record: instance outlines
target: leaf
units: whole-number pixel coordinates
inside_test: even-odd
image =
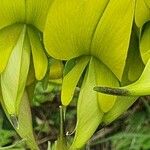
[[[25,36],[26,32],[26,26],[24,26],[21,33],[19,38],[12,52],[7,66],[4,72],[2,73],[1,78],[2,96],[3,94],[4,103],[9,114],[14,115],[18,115],[19,108],[21,99],[23,94],[26,83],[29,68],[30,60],[30,48],[28,38]]]
[[[97,98],[97,94],[94,90],[93,92],[93,87],[96,83],[95,75],[94,70],[94,66],[92,58],[91,59],[90,64],[85,76],[84,79],[78,101],[77,116],[77,121],[76,132],[72,148],[81,148],[93,134],[100,123],[102,119],[103,115],[99,108]]]
[[[33,62],[35,71],[35,76],[37,80],[39,80],[43,79],[45,75],[47,70],[48,62],[46,54],[44,52],[44,48],[40,40],[39,34],[34,28],[33,30],[30,26],[30,28],[28,28],[28,34],[30,41],[30,43],[32,51]]]
[[[51,2],[52,4],[53,0],[43,0],[45,1],[41,0],[25,0],[24,4],[25,2],[26,4],[26,22],[33,25],[41,31],[43,31],[44,27],[45,27],[45,23],[47,16],[47,14],[51,5]]]
[[[149,22],[145,24],[142,31],[140,42],[140,50],[141,54],[144,64],[146,64],[150,57],[150,22]]]
[[[106,86],[110,86],[115,87],[119,86],[119,84],[118,80],[114,74],[103,64],[98,60],[93,58],[94,68],[96,79],[96,85]],[[98,100],[100,108],[104,113],[108,112],[113,106],[114,105],[116,100],[116,96],[112,96],[104,94],[98,93],[97,92],[98,96]]]
[[[108,5],[99,23],[98,24],[93,37],[91,48],[91,54],[103,62],[117,77],[117,78],[121,80],[125,65],[126,58],[129,45],[131,32],[133,19],[135,1],[133,0],[111,0]]]
[[[21,33],[22,29],[23,28],[21,24],[17,24],[19,25],[13,25],[5,28],[1,30],[0,31],[0,44],[1,42],[0,47],[0,62],[1,60],[0,67],[0,75],[3,72],[7,64],[12,51],[15,46],[15,45],[17,42]]]
[[[78,58],[77,63],[70,71],[69,73],[64,76],[62,86],[61,100],[63,105],[65,105],[65,106],[69,104],[73,97],[75,89],[80,78],[83,72],[89,61],[89,57],[80,57],[82,58]]]
[[[142,27],[144,24],[145,23],[149,20],[150,20],[150,5],[149,8],[147,4],[146,4],[146,0],[137,0],[136,4],[135,13],[135,20],[136,24],[138,27]],[[147,0],[148,3],[149,0]]]
[[[24,22],[25,20],[25,1],[23,0],[0,0],[0,21],[1,19],[0,24],[0,30],[5,27],[19,22]]]
[[[102,15],[109,1],[110,0],[90,0],[86,1],[80,0],[55,0],[52,5],[48,15],[44,33],[44,40],[47,52],[52,56],[57,59],[68,60],[72,59],[72,58],[80,56],[84,54],[87,55],[89,54],[90,50],[91,41],[93,37],[93,32],[94,32],[98,22]]]

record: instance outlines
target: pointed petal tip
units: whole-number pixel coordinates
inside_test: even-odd
[[[100,92],[106,94],[112,95],[125,96],[129,96],[130,94],[130,92],[128,90],[119,88],[104,87],[103,87],[97,86],[92,89],[95,91]]]
[[[63,100],[61,100],[62,105],[65,107],[66,107],[70,104],[71,100],[67,102]]]
[[[10,119],[12,123],[12,125],[13,125],[15,129],[19,129],[19,127],[18,116],[14,115],[10,115]]]

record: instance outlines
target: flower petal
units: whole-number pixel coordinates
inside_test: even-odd
[[[16,25],[13,25],[5,28],[1,30],[0,31],[0,75],[3,72],[8,62],[8,60],[12,51],[16,44],[21,33],[22,29],[22,25],[18,25],[20,24]]]
[[[140,42],[140,50],[142,58],[144,63],[146,64],[150,57],[150,22],[149,22],[145,24],[142,31]]]
[[[93,91],[93,87],[96,83],[96,79],[94,71],[94,64],[92,60],[93,59],[91,59],[88,70],[87,69],[86,74],[84,78],[83,85],[82,85],[78,101],[77,116],[77,123],[76,132],[72,148],[81,148],[93,134],[100,123],[102,119],[103,115],[103,112],[101,112],[98,105],[97,96],[97,92]]]
[[[136,45],[137,44],[132,42],[131,44],[132,46],[131,45],[132,51],[128,54],[130,55],[129,58],[130,56],[129,60],[130,58],[129,64],[130,62],[129,66],[128,75],[128,79],[133,82],[134,81],[136,81],[140,76],[141,75],[144,68],[144,65],[142,61],[141,56],[138,49],[139,49],[138,44]],[[138,42],[138,39],[135,38],[133,39],[137,41],[135,41],[133,42]]]
[[[45,23],[47,16],[47,14],[52,2],[54,1],[52,0],[43,0],[45,1],[41,0],[26,0],[26,22],[33,25],[41,31],[43,31],[44,27],[45,27]]]
[[[78,62],[76,64],[68,74],[64,76],[62,86],[61,100],[63,105],[68,105],[72,99],[74,94],[75,89],[80,78],[83,72],[89,61],[89,58],[87,57],[80,57],[82,58],[78,58],[76,61]]]
[[[117,87],[119,86],[119,82],[115,75],[103,64],[98,60],[97,59],[93,59],[94,64],[94,68],[96,77],[96,85],[106,86]],[[97,93],[98,95],[98,100],[100,107],[101,110],[105,113],[109,111],[113,106],[114,105],[116,100],[116,96],[107,95],[105,94]]]
[[[40,38],[39,34],[36,30],[31,28],[30,26],[28,29],[28,34],[30,41],[30,43],[32,51],[33,62],[34,66],[36,79],[39,80],[43,79],[45,75],[47,70],[48,62],[47,57],[44,51],[45,51],[43,46],[40,40]]]
[[[126,64],[123,75],[121,83],[122,86],[129,84],[136,81],[137,80],[138,80],[143,71],[144,67],[140,53],[139,46],[139,39],[136,33],[135,28],[134,27],[132,32],[130,44],[129,48],[128,53],[128,54],[126,62]]]
[[[149,19],[150,21],[150,6],[148,7],[147,3],[146,5],[146,0],[137,0],[136,4],[135,13],[135,20],[136,24],[138,27],[142,27],[144,23],[148,21]]]
[[[23,95],[29,68],[30,60],[30,51],[29,42],[26,36],[26,26],[24,26],[24,27],[17,42],[12,52],[8,62],[7,66],[5,70],[1,75],[1,84],[2,92],[4,103],[6,107],[7,111],[10,115],[18,115],[20,103],[22,96]]]
[[[110,0],[59,0],[55,0],[52,5],[50,10],[48,16],[45,29],[44,40],[46,48],[49,54],[57,59],[60,59],[69,60],[80,55],[84,54],[88,55],[90,50],[91,41],[93,37],[93,32],[94,32],[98,22],[102,15],[109,1]]]
[[[111,0],[108,5],[96,29],[94,37],[92,42],[91,53],[93,55],[98,58],[109,68],[110,68],[113,73],[121,80],[124,68],[128,50],[133,20],[134,10],[135,1],[133,0]]]
[[[0,29],[1,29],[7,26],[20,22],[24,22],[25,20],[25,1],[23,0],[0,0]]]

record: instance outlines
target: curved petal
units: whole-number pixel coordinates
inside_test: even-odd
[[[18,40],[22,30],[23,26],[18,24],[19,25],[13,25],[5,28],[1,30],[0,31],[0,75],[3,72],[8,62],[8,60],[12,51],[16,44]]]
[[[149,19],[150,21],[150,6],[148,7],[147,3],[146,5],[146,0],[137,0],[136,4],[135,13],[135,20],[136,24],[138,27],[142,27],[144,23],[148,21]]]
[[[93,134],[97,128],[101,121],[103,116],[103,112],[99,109],[97,98],[97,92],[93,91],[93,87],[96,83],[96,79],[94,71],[94,64],[92,60],[93,59],[91,59],[88,70],[87,69],[86,73],[81,89],[78,101],[77,112],[77,124],[75,136],[72,148],[80,148],[84,146],[87,141]]]
[[[132,82],[138,80],[138,79],[142,73],[142,72],[144,69],[144,64],[143,64],[141,56],[139,50],[139,44],[136,44],[139,42],[137,38],[135,37],[133,37],[133,41],[132,39],[130,48],[131,49],[133,50],[129,53],[130,60],[129,62],[128,75],[128,79]]]
[[[142,35],[141,33],[140,46],[140,50],[142,58],[144,63],[146,64],[150,57],[150,22],[149,22],[145,24],[143,28]]]
[[[62,104],[66,106],[67,105],[69,104],[73,97],[75,89],[80,78],[83,72],[89,61],[89,58],[87,57],[82,57],[80,58],[79,58],[75,61],[77,61],[76,65],[72,68],[70,72],[66,73],[68,74],[64,76],[62,86],[61,98]]]
[[[23,95],[29,68],[30,60],[30,51],[29,42],[27,38],[28,37],[25,37],[26,32],[26,28],[25,25],[16,44],[13,50],[9,59],[9,61],[5,70],[2,74],[1,77],[1,84],[2,92],[4,103],[6,107],[7,112],[11,115],[18,115],[19,111],[20,102],[22,98],[22,94]]]
[[[33,61],[35,72],[36,79],[39,80],[43,79],[45,75],[47,70],[48,62],[47,57],[44,51],[45,51],[43,46],[40,40],[39,33],[35,30],[30,27],[28,29],[28,34],[30,42],[32,53]]]
[[[132,26],[134,11],[135,0],[111,0],[108,5],[98,25],[93,38],[91,50],[92,55],[93,55],[101,60],[107,67],[111,69],[114,74],[121,80],[125,64],[128,49],[130,40]]]
[[[88,55],[89,53],[92,37],[93,39],[93,34],[97,25],[97,24],[103,13],[103,12],[109,1],[110,0],[59,0],[55,0],[52,5],[50,10],[48,16],[44,33],[44,40],[46,47],[47,50],[50,55],[58,59],[61,59],[68,60],[72,58],[77,57],[80,55],[84,54]]]
[[[23,0],[0,0],[0,29],[1,29],[9,25],[10,25],[20,22],[24,22],[25,20],[25,1]]]
[[[109,70],[106,66],[96,59],[93,59],[94,65],[94,70],[96,77],[96,85],[106,86],[117,87],[119,86],[119,82],[115,75]],[[105,94],[97,93],[98,95],[98,100],[100,107],[101,110],[105,113],[109,111],[113,106],[114,105],[116,100],[116,96],[107,95]]]
[[[140,54],[139,45],[139,40],[135,30],[135,29],[134,27],[132,32],[130,44],[129,48],[128,53],[128,54],[126,62],[126,64],[123,75],[121,83],[121,87],[122,86],[132,83],[130,82],[136,82],[134,81],[138,80],[144,69],[144,65]]]
[[[30,66],[27,79],[26,86],[28,86],[32,84],[34,84],[32,83],[36,80],[35,75],[34,67],[32,58],[30,58]]]
[[[53,0],[43,0],[45,1],[41,0],[25,0],[26,6],[26,22],[33,25],[41,31],[43,31],[44,27],[45,27],[45,23],[47,16],[47,14],[51,5],[51,2],[52,4]]]

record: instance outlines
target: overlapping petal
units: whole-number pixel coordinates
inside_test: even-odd
[[[46,17],[47,19],[47,14],[53,0],[44,0],[44,2],[41,0],[0,0],[0,29],[1,29],[7,26],[17,23],[31,24],[40,30],[43,31],[45,25]]]
[[[16,23],[20,23],[25,21],[25,0],[0,0],[0,29],[4,28],[5,27]]]
[[[14,25],[3,28],[5,29],[0,30],[0,75],[3,72],[8,62],[10,55],[18,40],[23,27],[22,26],[21,24],[17,24],[19,25]]]
[[[88,55],[90,50],[91,41],[96,27],[109,1],[110,0],[85,0],[87,1],[81,0],[55,0],[52,5],[48,15],[47,21],[45,29],[45,37],[44,39],[46,48],[49,54],[54,57],[58,59],[66,59],[68,60],[74,57],[76,57],[80,55]]]
[[[23,0],[25,1],[26,17],[26,22],[27,24],[31,24],[37,28],[41,31],[43,31],[45,26],[45,22],[47,17],[47,14],[51,5],[51,2],[52,4],[53,0],[43,0],[45,1],[41,0]]]
[[[142,34],[141,32],[140,46],[140,50],[143,62],[145,63],[143,64],[146,64],[150,57],[150,22],[146,23],[143,27]]]
[[[143,61],[146,64],[144,70],[141,75],[136,82],[133,83],[129,85],[123,87],[117,88],[105,88],[105,87],[100,89],[100,91],[104,93],[108,93],[116,95],[134,96],[136,96],[149,95],[150,91],[150,84],[149,80],[150,68],[150,57],[149,53],[150,47],[150,26],[149,22],[144,25],[143,30],[141,34],[140,45],[140,50]],[[141,63],[138,62],[139,66]],[[140,69],[141,68],[137,69],[140,70]]]
[[[132,26],[132,22],[134,13],[134,9],[135,1],[133,0],[111,0],[108,5],[104,13],[97,26],[94,37],[93,38],[91,49],[91,54],[95,56],[101,60],[104,64],[108,66],[117,77],[121,80],[124,69],[128,49],[129,45],[131,32]]]
[[[28,28],[28,34],[30,42],[32,53],[33,61],[35,72],[36,79],[39,80],[43,79],[43,78],[45,75],[47,70],[48,62],[47,57],[44,51],[44,48],[40,40],[40,36],[38,32],[34,29],[30,28]]]
[[[64,76],[62,85],[62,89],[61,100],[63,105],[68,105],[72,99],[73,98],[75,89],[79,80],[89,61],[89,57],[80,57],[82,58],[78,58],[76,61],[76,65]]]
[[[97,92],[93,91],[93,87],[96,83],[95,69],[93,61],[93,58],[91,58],[88,69],[87,69],[81,89],[78,101],[77,114],[77,123],[76,132],[74,140],[72,147],[75,148],[81,148],[93,134],[102,120],[103,114],[103,113],[99,108],[98,102],[97,98],[98,98]]]
[[[85,1],[76,1],[78,0],[71,1],[67,0],[63,1],[59,0],[56,0],[53,4],[49,12],[47,21],[45,29],[45,36],[44,41],[49,54],[56,58],[61,59],[70,59],[77,56],[82,55],[93,55],[97,57],[112,70],[119,79],[121,79],[125,63],[130,37],[131,32],[135,1],[129,0],[119,0],[103,1],[105,0],[99,1],[96,0],[92,1],[91,0]]]
[[[96,78],[96,85],[106,86],[110,86],[115,87],[119,86],[119,82],[115,75],[101,62],[97,59],[93,59],[94,67],[94,71]],[[113,106],[114,105],[116,100],[116,96],[112,96],[104,94],[97,93],[99,105],[101,110],[105,113],[109,111],[110,111],[110,110]]]
[[[149,0],[137,0],[136,4],[135,15],[135,20],[136,24],[138,27],[142,27],[144,24],[145,23],[149,20],[150,20],[150,9]]]
[[[78,104],[77,117],[77,122],[76,133],[73,145],[73,147],[78,148],[82,147],[95,130],[100,122],[104,113],[108,113],[114,108],[116,101],[118,104],[118,97],[110,96],[94,92],[93,89],[94,85],[119,86],[119,80],[121,81],[126,62],[127,54],[129,46],[132,27],[134,13],[135,1],[131,0],[119,0],[101,1],[93,0],[81,1],[75,0],[71,1],[67,0],[64,1],[60,0],[55,0],[49,12],[44,33],[44,42],[47,50],[50,55],[58,59],[67,60],[81,56],[85,58],[87,54],[91,58],[90,63],[87,68],[86,72],[79,96]],[[62,93],[63,104],[68,105],[71,99],[80,76],[83,71],[85,67],[82,67],[82,65],[78,66],[78,71],[76,67],[79,62],[76,64],[71,64],[71,68],[67,73],[63,80],[62,90],[65,89]],[[67,86],[71,92],[67,93]],[[75,74],[76,71],[79,74]]]
[[[30,62],[30,53],[29,42],[26,36],[26,27],[25,25],[22,29],[22,31],[14,47],[8,62],[7,66],[5,70],[1,75],[1,84],[2,92],[4,103],[9,114],[14,115],[18,115],[19,108],[21,99],[24,92],[25,85],[28,73]]]

